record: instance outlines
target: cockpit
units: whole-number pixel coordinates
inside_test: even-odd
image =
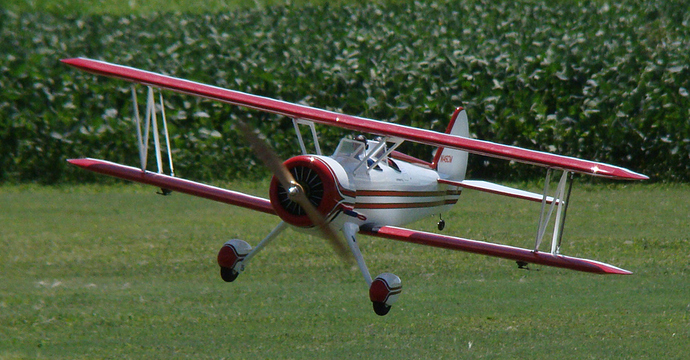
[[[333,157],[335,158],[339,157],[350,158],[361,160],[361,158],[365,152],[366,144],[363,142],[357,140],[344,138],[340,142],[334,153]]]
[[[388,157],[389,151],[387,151],[387,146],[385,140],[378,139],[374,140],[367,140],[361,135],[354,139],[342,139],[335,151],[333,157],[345,160],[355,161],[359,163],[353,171],[355,171],[365,164],[367,171],[373,169],[377,171],[383,171],[380,164],[387,165],[396,171],[400,171],[397,165],[393,160]]]

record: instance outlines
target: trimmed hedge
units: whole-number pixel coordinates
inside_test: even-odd
[[[530,1],[413,1],[405,4],[302,7],[287,6],[204,15],[170,13],[124,16],[92,15],[79,17],[0,12],[0,182],[37,181],[43,183],[104,180],[68,166],[64,159],[85,156],[102,158],[134,165],[138,163],[129,83],[78,72],[59,63],[59,58],[84,56],[155,71],[242,91],[403,124],[443,131],[454,108],[461,105],[468,109],[473,137],[612,163],[645,173],[658,181],[690,181],[690,52],[690,14],[684,1],[646,0],[615,4]],[[267,175],[234,128],[233,117],[249,119],[284,158],[299,151],[290,121],[197,98],[165,93],[178,174],[205,181]],[[536,168],[473,156],[471,176],[524,181],[544,172]],[[319,127],[325,149],[333,150],[339,138],[347,134],[336,128]],[[429,147],[406,143],[403,151],[429,159]],[[140,89],[140,106],[144,101],[144,91]]]

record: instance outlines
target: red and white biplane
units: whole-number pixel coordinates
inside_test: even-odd
[[[252,258],[289,226],[301,231],[316,233],[329,240],[339,254],[347,261],[355,260],[369,288],[369,297],[377,314],[385,315],[401,294],[401,278],[391,273],[383,273],[372,279],[356,240],[359,234],[499,257],[516,261],[520,268],[532,263],[602,274],[632,274],[626,270],[597,261],[560,255],[560,246],[574,173],[624,180],[645,180],[646,176],[612,165],[494,143],[470,138],[466,112],[461,107],[456,110],[445,133],[416,128],[358,117],[221,88],[133,68],[85,58],[62,59],[62,62],[79,69],[148,86],[147,108],[144,125],[138,114],[137,95],[133,85],[134,111],[141,162],[140,168],[89,158],[68,160],[71,164],[99,173],[160,187],[164,194],[176,191],[279,216],[282,221],[253,248],[246,241],[233,239],[223,245],[217,257],[223,280],[230,282],[245,270]],[[169,90],[284,116],[292,119],[302,154],[281,162],[264,142],[241,120],[237,124],[258,156],[273,172],[269,200],[175,177],[162,96],[158,105],[152,88]],[[541,208],[534,248],[528,249],[408,229],[401,227],[416,220],[448,212],[466,188],[540,202]],[[477,154],[546,167],[545,187],[542,195],[491,183],[465,179],[468,153]],[[322,154],[314,124],[324,124],[373,135],[375,139],[360,137],[342,139],[332,155]],[[404,140],[437,147],[433,162],[426,162],[395,150]],[[148,171],[146,163],[151,127],[158,172]],[[315,149],[314,155],[307,152],[299,125],[310,127]],[[539,249],[555,210],[550,251]],[[161,131],[166,139],[170,175],[163,174]],[[553,171],[561,171],[560,179],[551,196],[547,196]],[[158,129],[157,112],[162,117],[163,130]],[[437,226],[441,231],[445,223],[441,219]]]

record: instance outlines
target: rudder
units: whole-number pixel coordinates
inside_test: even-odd
[[[437,150],[432,164],[442,178],[448,180],[460,181],[464,180],[467,166],[468,157],[468,153],[465,151],[440,147]],[[464,108],[459,107],[455,110],[445,133],[465,137],[469,137],[469,129],[467,116]]]

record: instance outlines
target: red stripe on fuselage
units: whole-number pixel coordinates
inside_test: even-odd
[[[394,191],[360,190],[356,190],[356,196],[366,196],[371,197],[375,196],[398,197],[424,197],[447,196],[451,196],[460,195],[462,191],[454,190],[428,191]]]
[[[355,205],[355,209],[397,209],[418,208],[422,208],[438,206],[449,205],[453,205],[457,203],[458,199],[451,199],[447,200],[442,200],[430,202],[418,202],[396,203],[358,203]]]

